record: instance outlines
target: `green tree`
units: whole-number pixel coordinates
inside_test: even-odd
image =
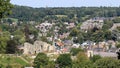
[[[82,44],[83,43],[85,38],[83,34],[84,33],[79,33],[77,36],[76,42],[74,43],[78,43]]]
[[[92,62],[96,62],[97,60],[103,58],[99,55],[92,55],[94,56],[90,58]]]
[[[77,28],[73,28],[70,33],[70,36],[76,37],[79,33],[80,32]]]
[[[120,68],[120,64],[118,60],[108,57],[104,58],[103,58],[96,61],[95,64],[97,68]]]
[[[117,18],[113,19],[113,22],[116,23],[120,23],[120,18]]]
[[[48,65],[45,66],[45,68],[55,68],[55,62],[53,61],[49,61]]]
[[[45,66],[48,65],[49,59],[46,54],[42,53],[39,53],[34,60],[34,67],[36,68],[40,68]]]
[[[111,40],[112,38],[112,32],[108,30],[105,30],[104,33],[105,35],[104,36],[105,40]]]
[[[89,60],[89,59],[85,53],[83,52],[79,52],[76,57],[78,59],[75,61],[79,63],[84,62]]]
[[[99,30],[95,32],[92,34],[91,40],[95,42],[99,42],[104,40],[104,32],[101,30]]]
[[[21,44],[23,44],[25,41],[25,36],[23,32],[21,30],[17,29],[17,30],[13,32],[13,36],[15,37],[13,37],[16,41],[18,45]]]
[[[7,43],[10,39],[10,33],[6,31],[4,33],[3,31],[0,35],[0,53],[5,53],[6,51]]]
[[[17,53],[18,49],[17,47],[18,41],[17,43],[15,39],[11,39],[13,40],[10,40],[7,42],[6,51],[7,54],[13,54]]]
[[[70,53],[74,56],[78,54],[79,52],[83,52],[83,49],[79,48],[72,48],[70,51]]]
[[[61,68],[69,67],[70,68],[72,67],[72,60],[70,54],[62,54],[57,58],[56,63],[60,65],[58,66]]]
[[[41,39],[42,41],[47,42],[48,42],[47,38],[44,36],[42,36]]]
[[[105,20],[102,28],[103,30],[107,30],[111,28],[113,25],[113,21],[107,20]]]
[[[74,60],[73,67],[74,68],[94,68],[94,67],[93,63],[92,63],[84,52],[79,52],[76,57],[76,60]]]
[[[0,64],[0,68],[3,68],[3,66],[4,65]]]
[[[8,16],[11,12],[11,8],[12,10],[13,6],[10,2],[10,0],[0,0],[0,19],[6,16],[7,14]]]
[[[116,46],[118,48],[120,48],[120,43],[117,43]]]

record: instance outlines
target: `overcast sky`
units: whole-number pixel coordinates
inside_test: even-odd
[[[74,7],[89,6],[110,6],[115,7],[116,5],[116,7],[120,6],[120,0],[11,0],[11,3],[17,5],[29,6],[34,7]]]

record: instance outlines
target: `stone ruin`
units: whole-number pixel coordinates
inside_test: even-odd
[[[39,41],[35,41],[34,44],[26,43],[28,42],[24,43],[23,50],[23,54],[34,54],[42,52],[53,52],[54,50],[54,46],[51,45],[45,42]]]

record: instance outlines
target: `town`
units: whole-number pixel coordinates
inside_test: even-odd
[[[120,7],[61,7],[49,8],[51,7],[41,8],[34,8],[26,6],[22,6],[14,5],[8,2],[10,7],[8,8],[4,6],[0,7],[5,11],[0,11],[0,68],[120,68]],[[8,11],[12,12],[12,15],[11,13],[10,15]],[[3,1],[3,3],[5,2],[7,1]],[[6,8],[6,10],[3,9]]]

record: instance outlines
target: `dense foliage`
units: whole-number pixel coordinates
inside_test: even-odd
[[[42,53],[39,53],[34,60],[34,67],[36,68],[40,68],[48,64],[49,60],[49,59],[46,54]]]
[[[35,59],[34,62],[35,68],[52,68],[50,67],[55,68],[53,67],[58,68],[119,68],[120,62],[119,64],[120,61],[114,58],[106,57],[104,58],[98,55],[94,55],[93,57],[88,58],[86,54],[83,52],[79,52],[76,56],[72,57],[74,56],[70,56],[70,54],[60,54],[58,58],[57,57],[56,61],[54,61],[48,60],[48,56],[47,58],[44,53],[39,53]]]
[[[11,8],[13,8],[13,6],[10,2],[10,0],[0,0],[0,19],[6,16],[7,14],[8,16],[11,12]]]
[[[80,48],[72,48],[70,51],[70,53],[74,56],[78,54],[79,52],[83,52],[84,50]]]
[[[64,22],[76,22],[77,19],[78,21],[79,22],[84,21],[92,17],[109,17],[120,16],[120,8],[118,7],[78,7],[62,8],[63,7],[59,8],[61,7],[55,8],[35,8],[23,6],[15,6],[15,7],[12,12],[14,13],[8,17],[10,17],[18,19],[21,21],[40,21],[38,22],[46,20],[50,21],[55,20],[56,20]]]
[[[111,58],[103,58],[98,60],[94,63],[96,64],[98,68],[119,68],[120,66],[120,64],[118,60]]]
[[[69,67],[70,68],[72,67],[72,60],[70,54],[62,54],[57,58],[56,63],[60,65],[58,66],[61,68]]]

